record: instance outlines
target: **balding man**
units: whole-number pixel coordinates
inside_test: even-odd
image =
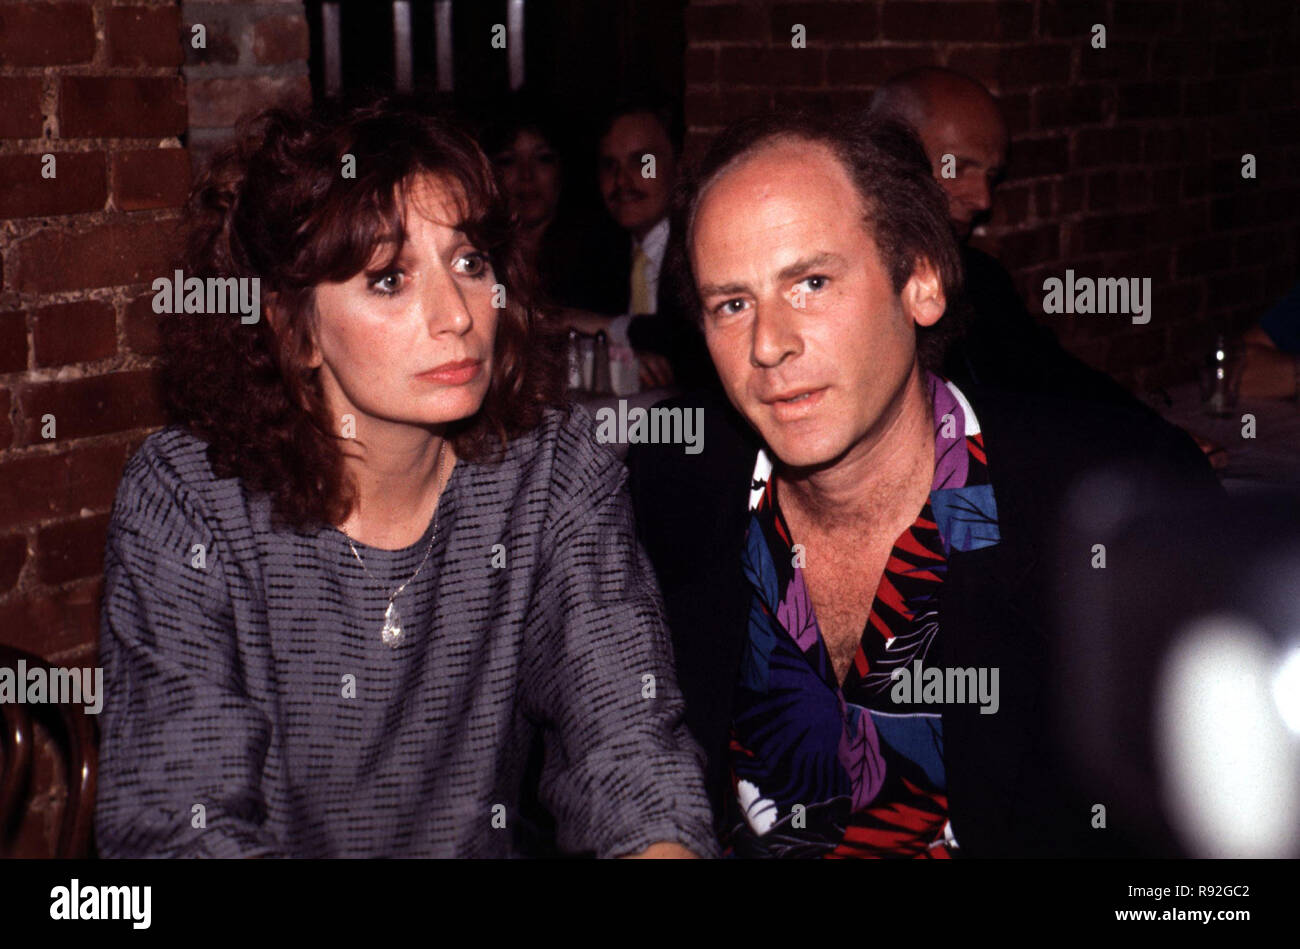
[[[964,337],[951,347],[943,372],[954,381],[1022,392],[1047,392],[1144,410],[1143,406],[1111,378],[1090,368],[1061,348],[1054,335],[1034,321],[1017,293],[1009,275],[997,260],[967,243],[975,227],[992,208],[994,191],[1004,172],[1010,135],[993,95],[975,79],[954,71],[935,67],[922,67],[899,74],[885,83],[874,95],[867,111],[875,117],[896,119],[914,128],[924,147],[935,177],[947,196],[950,222],[961,245],[968,324]]]

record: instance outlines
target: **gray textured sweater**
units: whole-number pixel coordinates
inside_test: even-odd
[[[594,421],[583,408],[549,410],[541,427],[512,441],[501,463],[458,462],[423,539],[397,552],[357,545],[374,580],[365,574],[336,528],[303,533],[271,528],[269,499],[246,494],[239,479],[217,479],[207,460],[205,443],[177,428],[152,435],[124,470],[107,544],[101,644],[106,686],[96,831],[100,854],[114,856],[511,856],[521,776],[535,729],[546,737],[540,797],[556,817],[560,848],[612,856],[639,851],[656,840],[678,841],[703,856],[716,854],[698,749],[685,728],[657,582],[635,535],[622,464],[593,438]],[[379,636],[388,594],[416,570],[433,536],[430,560],[396,600],[406,626],[405,640],[392,649]]]

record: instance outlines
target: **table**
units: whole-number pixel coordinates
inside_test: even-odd
[[[1167,393],[1172,404],[1168,405],[1158,398],[1151,400],[1152,406],[1169,421],[1190,432],[1223,447],[1228,454],[1228,465],[1221,473],[1226,489],[1235,492],[1246,492],[1262,486],[1288,486],[1300,491],[1300,407],[1295,402],[1276,400],[1241,400],[1231,416],[1224,418],[1211,417],[1202,410],[1199,386],[1194,382],[1171,387]],[[1242,416],[1252,414],[1255,420],[1255,438],[1244,438]]]

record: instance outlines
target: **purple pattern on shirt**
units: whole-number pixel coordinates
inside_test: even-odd
[[[800,650],[806,653],[815,647],[819,640],[820,633],[804,579],[802,570],[796,567],[793,578],[787,588],[786,596],[777,607],[777,619],[793,639]]]
[[[943,381],[933,374],[926,374],[934,415],[936,460],[932,491],[952,487],[961,487],[967,483],[969,469],[969,457],[965,442],[965,416],[961,405],[953,393]],[[944,415],[952,415],[951,438],[946,438],[942,435],[945,426]]]

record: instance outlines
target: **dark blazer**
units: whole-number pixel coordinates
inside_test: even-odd
[[[962,388],[973,384],[1019,392],[1052,393],[1068,398],[1115,404],[1131,411],[1150,412],[1111,376],[1090,367],[1060,345],[1054,333],[1034,320],[1017,292],[1009,274],[995,258],[967,245],[962,247],[963,277],[963,298],[967,306],[963,335],[949,347],[943,369],[944,375]]]
[[[1062,501],[1067,488],[1083,471],[1106,464],[1130,467],[1146,501],[1152,504],[1177,486],[1217,501],[1222,491],[1200,452],[1183,432],[1147,416],[1115,408],[1042,398],[1030,400],[971,386],[964,390],[981,424],[999,517],[1001,541],[990,549],[952,553],[941,594],[940,625],[931,665],[1000,668],[1000,710],[982,717],[976,706],[944,707],[942,714],[950,817],[962,855],[983,856],[1165,853],[1171,848],[1164,827],[1124,828],[1122,814],[1111,817],[1111,830],[1101,834],[1090,827],[1090,800],[1074,785],[1064,764],[1069,752],[1052,739],[1053,682],[1069,671],[1052,668],[1052,585],[1069,581],[1069,571],[1091,570],[1086,549],[1065,568],[1052,566]],[[718,393],[698,393],[671,400],[669,404],[705,407],[704,451],[688,456],[679,445],[634,445],[629,454],[630,483],[640,536],[659,574],[689,726],[708,756],[706,778],[716,817],[730,788],[727,748],[732,695],[746,634],[750,591],[741,569],[741,551],[748,519],[746,486],[759,444],[756,435]],[[1109,551],[1111,559],[1122,561],[1122,551]]]

